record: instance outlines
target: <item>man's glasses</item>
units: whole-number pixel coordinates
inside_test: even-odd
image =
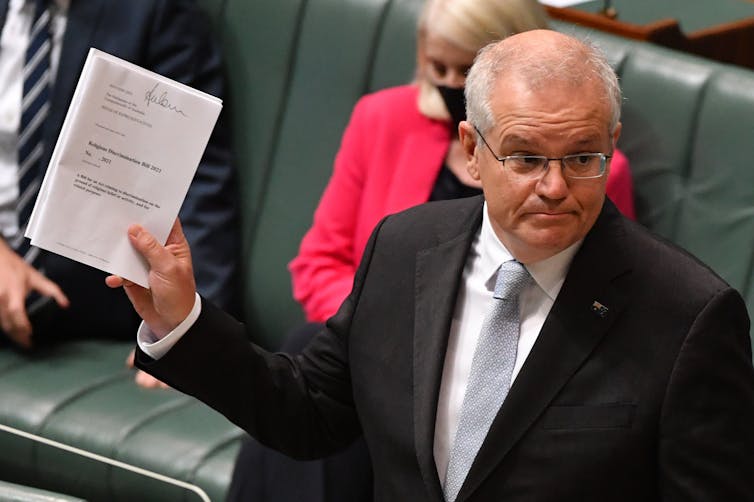
[[[563,175],[571,179],[588,179],[599,178],[605,173],[607,160],[613,157],[602,153],[583,153],[568,155],[558,158],[550,158],[538,155],[520,155],[498,156],[492,149],[478,128],[473,126],[495,159],[500,162],[503,167],[508,169],[518,176],[529,178],[536,178],[543,174],[547,169],[550,161],[561,161]]]

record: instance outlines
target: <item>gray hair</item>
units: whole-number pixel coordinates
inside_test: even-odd
[[[504,72],[513,72],[534,89],[541,88],[554,81],[565,82],[578,86],[590,81],[594,81],[601,84],[604,91],[603,99],[607,100],[610,111],[609,132],[613,133],[620,119],[622,96],[617,76],[602,50],[590,42],[564,36],[556,47],[547,47],[538,54],[533,54],[530,47],[502,42],[489,44],[478,53],[466,80],[465,89],[467,120],[476,126],[480,131],[485,132],[495,125],[490,103],[492,91],[498,80]]]

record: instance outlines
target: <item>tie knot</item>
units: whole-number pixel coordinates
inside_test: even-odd
[[[493,296],[497,299],[513,299],[518,297],[522,290],[528,283],[530,276],[523,264],[515,260],[511,260],[503,263],[498,272]]]

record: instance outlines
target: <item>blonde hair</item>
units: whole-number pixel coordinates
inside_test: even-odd
[[[537,0],[426,0],[418,19],[418,43],[423,44],[428,33],[438,36],[463,50],[475,53],[488,44],[520,32],[548,27],[544,10]],[[441,97],[435,86],[418,73],[416,80],[419,86],[418,106],[421,113],[431,118],[447,119],[448,115]]]

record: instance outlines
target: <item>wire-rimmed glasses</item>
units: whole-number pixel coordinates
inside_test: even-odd
[[[498,156],[488,143],[478,128],[474,125],[476,131],[495,159],[500,162],[503,167],[508,169],[518,176],[529,178],[535,178],[541,175],[547,170],[550,161],[561,161],[563,175],[571,179],[592,179],[602,177],[606,170],[607,161],[613,156],[597,152],[587,152],[568,155],[557,158],[551,158],[540,155],[518,155]]]

